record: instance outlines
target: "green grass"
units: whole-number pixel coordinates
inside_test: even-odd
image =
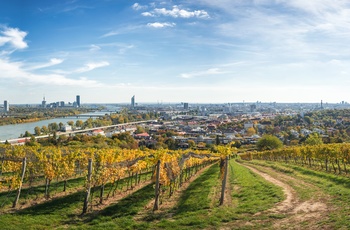
[[[246,162],[244,163],[253,165],[261,171],[264,172],[268,172],[272,175],[276,175],[277,174],[270,171],[272,170],[267,170],[263,167],[266,167],[274,169],[276,171],[293,177],[294,173],[295,173],[293,169],[280,165],[273,164],[272,162],[258,161],[249,161],[251,162]],[[315,194],[315,188],[309,187],[311,186],[306,186],[301,183],[298,181],[291,179],[291,180],[284,181],[291,186],[297,193],[298,197],[301,201],[305,201],[311,199]]]
[[[170,220],[164,219],[156,225],[156,228],[163,229],[196,229],[211,228],[215,229],[225,223],[231,222],[230,229],[241,229],[246,228],[239,223],[236,225],[231,223],[240,222],[241,220],[248,221],[253,221],[258,218],[265,219],[270,218],[267,216],[254,217],[252,214],[269,209],[276,203],[283,199],[283,193],[280,188],[266,181],[261,177],[256,175],[246,168],[231,160],[229,169],[230,179],[229,183],[233,184],[232,197],[233,201],[231,205],[218,206],[218,199],[215,206],[211,208],[213,189],[220,189],[221,183],[218,177],[219,173],[219,168],[217,164],[210,168],[192,183],[184,193],[175,209],[175,216]],[[264,226],[270,225],[267,220],[265,223],[260,222],[247,228],[254,229]],[[281,218],[272,216],[272,219]]]
[[[83,223],[79,223],[78,229],[139,229],[148,228],[148,223],[138,223],[133,220],[133,216],[137,214],[154,196],[154,186],[155,185],[151,184],[133,193],[125,198],[121,200],[116,204],[109,206],[100,212],[96,214],[88,215],[83,218]]]
[[[20,210],[12,214],[4,214],[0,215],[0,223],[1,229],[46,229],[61,226],[72,226],[79,224],[83,221],[79,216],[82,212],[83,202],[85,195],[85,191],[78,191],[67,195],[49,200],[43,203]],[[70,181],[67,186],[83,188],[82,187],[84,183],[80,178],[73,181],[77,183]],[[29,188],[36,193],[31,196],[39,194],[43,196],[44,190],[44,186],[37,186],[39,187]],[[120,188],[126,188],[127,178],[120,181]],[[147,177],[149,178],[149,172],[141,175],[141,182]],[[22,190],[23,199],[29,199],[26,194],[27,190]],[[125,209],[132,207],[130,203],[126,204],[121,201],[121,204],[124,204]],[[104,197],[107,196],[108,189],[110,189],[111,183],[106,186],[106,192]],[[108,207],[102,214],[103,216],[108,211]],[[95,198],[99,193],[100,192],[95,192]],[[9,199],[11,203],[13,199]],[[138,200],[136,198],[132,201]]]
[[[231,177],[231,182],[235,185],[240,188],[238,192],[233,191],[233,196],[238,204],[236,208],[236,213],[246,213],[253,214],[273,207],[275,203],[283,200],[284,196],[281,188],[276,186],[271,183],[264,180],[261,176],[257,175],[246,168],[236,163],[231,163],[231,173],[235,176]]]
[[[316,171],[309,168],[303,167],[297,165],[274,162],[254,161],[252,162],[255,164],[272,167],[273,166],[276,170],[280,171],[287,168],[293,172],[289,174],[296,178],[300,179],[309,183],[317,187],[326,194],[330,196],[329,206],[335,206],[332,208],[336,209],[330,212],[328,220],[324,220],[323,223],[330,225],[335,229],[350,229],[350,178],[345,176],[337,175],[327,172]]]
[[[21,195],[20,197],[19,204],[24,204],[31,201],[36,200],[40,198],[44,198],[45,190],[45,185],[38,185],[40,186],[35,186],[27,188],[23,188],[21,191]],[[8,192],[4,192],[0,193],[0,208],[3,209],[11,207],[13,202],[15,199],[16,195],[16,191],[12,191]],[[67,183],[66,191],[72,191],[72,189],[81,188],[83,187],[85,182],[85,178],[79,177],[81,178],[76,178],[68,180]],[[64,181],[56,182],[55,181],[51,183],[50,188],[50,194],[51,196],[63,191],[63,187]]]

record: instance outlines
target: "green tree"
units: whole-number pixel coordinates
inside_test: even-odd
[[[322,139],[318,133],[311,133],[306,139],[304,143],[306,145],[319,145],[323,144],[323,143]]]
[[[32,135],[30,139],[30,141],[26,141],[25,145],[28,146],[38,146],[39,145],[36,141],[35,137]]]
[[[59,126],[59,130],[63,130],[62,129],[64,125],[61,121],[58,125]]]
[[[163,142],[167,145],[168,149],[173,150],[177,149],[176,148],[176,143],[174,139],[170,138],[169,138]]]
[[[29,132],[29,131],[25,131],[25,133],[23,137],[29,137],[33,135]]]
[[[276,136],[270,135],[265,135],[261,138],[259,139],[256,145],[257,145],[257,149],[261,151],[265,150],[269,150],[281,148],[283,145],[282,141],[277,138]]]
[[[38,126],[37,125],[34,129],[34,133],[36,136],[40,136],[41,132],[41,128]]]
[[[47,134],[49,133],[49,131],[48,127],[44,125],[43,127],[42,125],[41,131],[42,133]]]
[[[144,128],[140,126],[136,126],[136,130],[135,133],[138,134],[146,132],[145,131],[145,129]]]
[[[52,132],[50,133],[57,131],[58,131],[58,127],[57,123],[50,123],[48,126],[49,132]]]
[[[77,120],[75,125],[77,126],[75,127],[82,127],[84,123],[82,120]]]

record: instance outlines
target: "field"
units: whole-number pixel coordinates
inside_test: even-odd
[[[22,198],[36,200],[37,204],[33,202],[29,205],[21,205],[16,209],[4,208],[0,217],[0,225],[2,229],[139,229],[304,229],[350,229],[350,223],[350,190],[350,179],[347,177],[314,170],[296,165],[263,161],[238,161],[230,160],[224,205],[219,206],[221,183],[219,176],[220,167],[216,163],[200,170],[178,190],[171,197],[165,196],[160,200],[160,210],[152,211],[154,200],[154,184],[146,179],[150,176],[145,174],[140,184],[130,190],[125,185],[124,190],[103,204],[99,205],[85,215],[80,214],[85,192],[74,188],[80,183],[84,183],[79,178],[68,182],[69,187],[66,192],[59,192],[60,185],[51,184],[53,197],[46,201],[38,197],[34,198],[36,192],[23,190],[23,194],[32,196]],[[1,193],[0,202],[5,203],[8,193]],[[38,185],[37,190],[44,189]],[[127,183],[126,179],[119,183]]]

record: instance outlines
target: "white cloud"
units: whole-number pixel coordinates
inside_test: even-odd
[[[192,72],[188,73],[184,73],[179,76],[182,78],[188,78],[186,79],[197,77],[212,75],[216,75],[228,73],[224,71],[223,71],[218,68],[211,68],[204,71]]]
[[[166,16],[170,16],[176,18],[190,18],[194,17],[199,18],[208,18],[210,17],[208,13],[207,12],[203,10],[199,10],[189,11],[184,9],[180,9],[179,6],[175,5],[171,10],[167,10],[166,8],[155,8],[153,11],[147,12],[142,13],[143,16]]]
[[[28,69],[27,67],[27,70],[31,70],[40,69],[44,68],[49,67],[60,64],[64,61],[63,59],[53,58],[47,63],[41,64],[29,67]]]
[[[0,59],[0,73],[1,71],[0,79],[2,78],[11,79],[17,81],[23,81],[29,84],[43,84],[53,86],[74,86],[89,87],[87,88],[93,87],[97,87],[104,85],[96,81],[84,78],[76,79],[67,78],[66,76],[57,74],[48,74],[46,75],[34,74],[23,68],[23,63],[19,62],[11,62],[7,59]]]
[[[90,44],[90,49],[88,49],[92,52],[95,52],[101,49],[101,47],[93,44],[91,46]]]
[[[143,16],[154,17],[155,15],[149,12],[144,12],[140,14]]]
[[[93,70],[97,68],[99,68],[111,65],[108,63],[110,62],[103,61],[101,62],[94,62],[85,64],[85,66],[81,68],[80,68],[73,72],[80,73],[87,72]]]
[[[133,9],[136,10],[143,10],[149,8],[146,6],[141,5],[138,3],[134,3],[132,6]]]
[[[143,25],[121,25],[123,26],[119,26],[121,27],[117,29],[109,32],[101,36],[101,38],[104,38],[117,35],[123,34],[127,34],[139,29],[143,27]]]
[[[177,24],[173,23],[165,23],[155,22],[153,23],[148,23],[147,26],[149,27],[158,28],[173,27]]]
[[[28,47],[27,43],[24,40],[27,34],[27,32],[21,31],[17,28],[13,28],[3,27],[3,30],[0,31],[0,46],[2,46],[6,44],[7,43],[11,44],[12,47],[16,49],[23,49]]]

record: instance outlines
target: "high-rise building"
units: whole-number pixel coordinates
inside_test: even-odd
[[[135,95],[133,95],[133,97],[131,99],[131,108],[135,108]]]
[[[46,103],[45,96],[43,97],[42,106],[44,108],[46,108]]]
[[[76,97],[76,101],[77,107],[80,107],[81,106],[80,101],[80,95],[77,95]]]
[[[184,109],[187,110],[189,109],[189,103],[184,103],[183,106],[184,104]]]
[[[5,100],[4,103],[4,110],[5,112],[9,112],[9,104],[7,100]]]

